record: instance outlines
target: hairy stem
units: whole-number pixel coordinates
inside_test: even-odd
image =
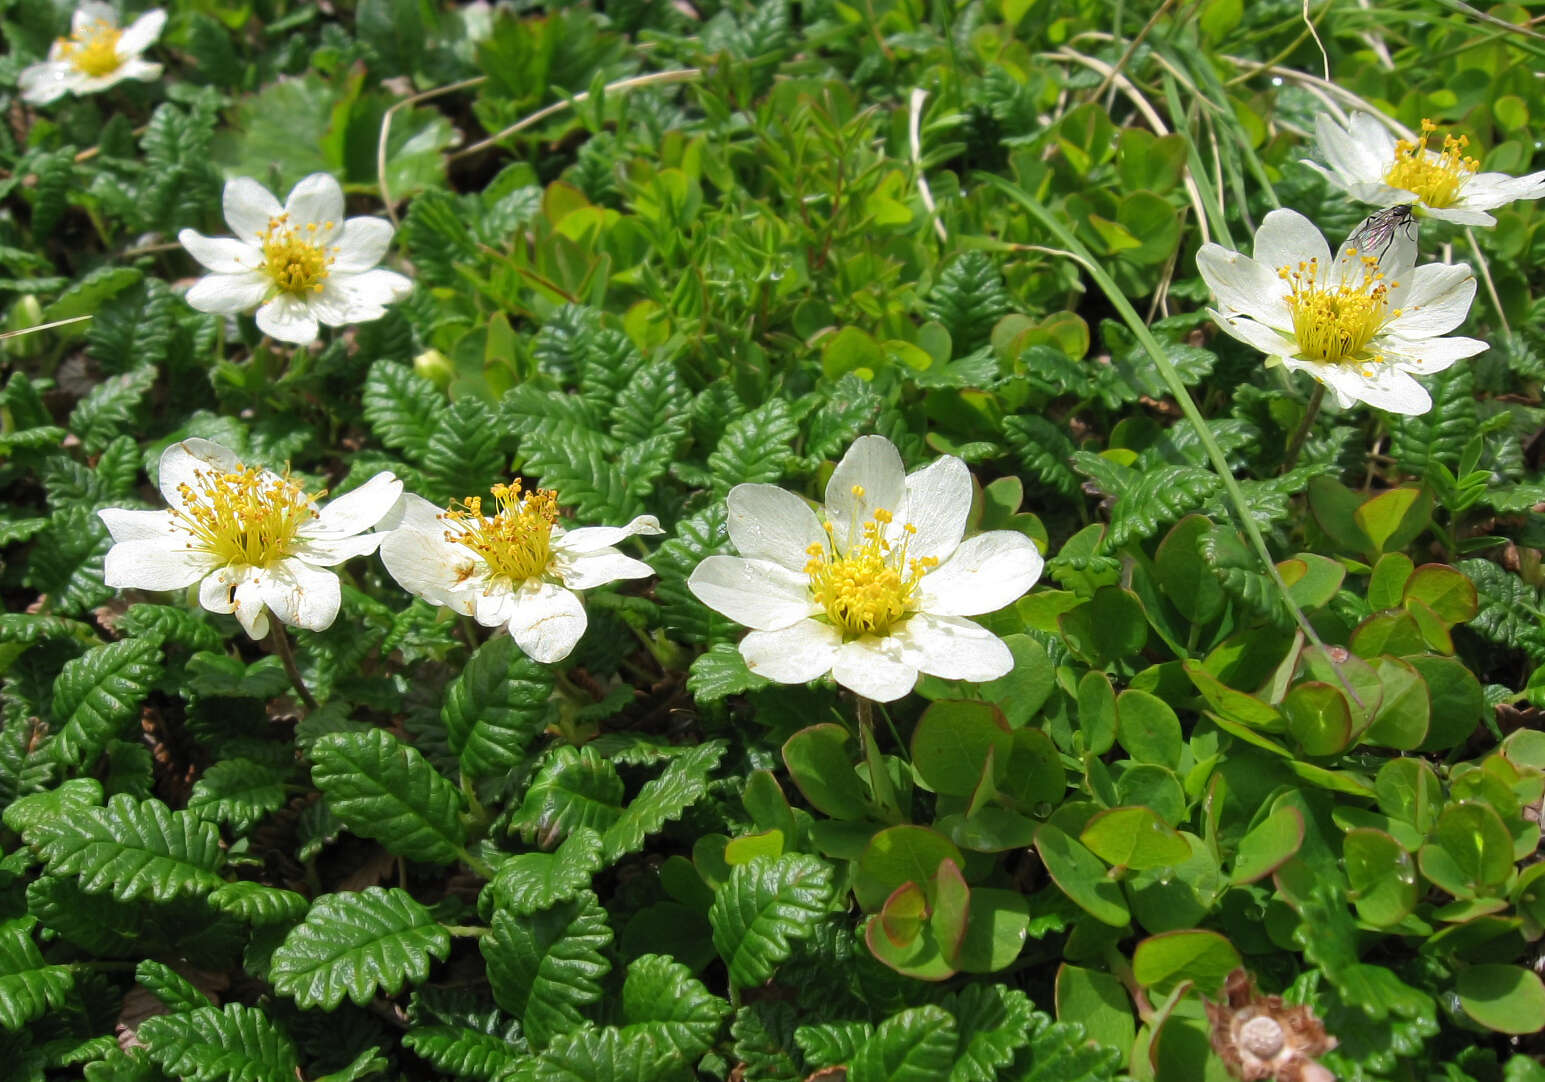
[[[302,679],[295,661],[292,647],[284,625],[276,620],[271,623],[269,642],[273,651],[280,659],[294,689],[308,710],[312,711],[318,709],[318,703]]]
[[[1325,384],[1316,381],[1314,389],[1307,404],[1303,418],[1292,435],[1285,454],[1282,472],[1286,473],[1292,469],[1312,427],[1314,421],[1321,407],[1325,393]]]

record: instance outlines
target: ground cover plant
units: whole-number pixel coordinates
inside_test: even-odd
[[[1540,1082],[1545,869],[1536,856],[1545,784],[1541,297],[1545,41],[1527,9],[1443,0],[1107,3],[1090,0],[699,0],[695,3],[81,3],[3,0],[0,150],[0,1072],[21,1079],[470,1079],[482,1082],[1076,1082],[1252,1079]]]

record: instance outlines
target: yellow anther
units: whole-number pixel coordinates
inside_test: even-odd
[[[497,484],[490,489],[499,509],[492,517],[483,514],[481,497],[469,497],[442,514],[441,518],[454,527],[445,532],[446,540],[465,548],[484,559],[493,580],[517,584],[543,574],[551,560],[551,531],[558,518],[556,491],[537,489],[523,495],[519,479],[509,485]]]
[[[886,633],[911,611],[913,598],[923,574],[938,564],[937,558],[908,559],[906,542],[896,547],[887,539],[884,527],[894,521],[891,512],[879,508],[859,532],[859,539],[840,554],[816,543],[805,550],[812,558],[805,566],[814,600],[823,608],[830,622],[847,636]],[[908,541],[918,531],[909,523],[902,527]]]
[[[188,547],[207,551],[226,565],[241,565],[268,568],[289,555],[299,527],[316,516],[314,504],[325,492],[309,494],[288,479],[247,467],[240,467],[231,473],[195,470],[194,482],[178,485],[184,506],[172,509],[172,515],[194,536]]]
[[[1317,273],[1306,272],[1301,263],[1296,271],[1286,267],[1279,269],[1279,276],[1290,285],[1286,298],[1300,350],[1307,359],[1334,364],[1365,362],[1364,351],[1381,328],[1400,311],[1388,308],[1388,295],[1392,286],[1384,281],[1375,261],[1363,258],[1360,278],[1346,277],[1338,284],[1322,282]]]
[[[83,74],[92,77],[101,77],[116,71],[123,61],[118,52],[118,43],[123,33],[118,28],[102,20],[94,20],[74,32],[71,37],[59,39],[61,55]]]
[[[852,496],[858,499],[862,499],[865,493],[863,486],[854,484],[850,490]]]
[[[297,296],[322,292],[337,249],[324,248],[311,238],[319,226],[309,222],[301,231],[289,225],[287,213],[270,218],[267,228],[258,235],[264,257],[263,272],[270,278],[276,291]],[[330,229],[333,223],[326,223],[324,227]]]
[[[1444,135],[1441,151],[1429,149],[1426,141],[1438,129],[1434,122],[1425,118],[1421,125],[1422,133],[1415,141],[1401,140],[1396,143],[1395,161],[1385,175],[1385,181],[1393,187],[1415,193],[1428,207],[1441,208],[1451,206],[1456,200],[1465,181],[1479,169],[1479,160],[1464,153],[1470,141],[1467,136]]]

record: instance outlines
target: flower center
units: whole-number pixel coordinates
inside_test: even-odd
[[[832,539],[833,526],[826,522],[827,544],[813,543],[807,551],[811,558],[804,569],[809,578],[812,596],[824,609],[831,623],[848,635],[884,634],[909,611],[912,597],[922,576],[938,564],[936,557],[912,559],[906,555],[910,539],[916,532],[916,526],[904,524],[904,540],[898,547],[885,538],[886,529],[893,520],[892,512],[878,508],[870,521],[862,524],[839,556]],[[861,499],[864,489],[856,485],[852,493]]]
[[[267,568],[289,555],[298,529],[317,514],[313,503],[325,493],[309,494],[287,478],[245,466],[230,473],[196,471],[194,483],[178,486],[185,505],[171,513],[194,538],[189,547],[206,550],[227,565],[244,565]]]
[[[485,562],[492,578],[518,583],[542,575],[551,560],[551,531],[557,519],[557,494],[554,490],[538,489],[523,495],[521,483],[518,479],[510,485],[495,485],[491,490],[499,510],[491,517],[483,514],[481,497],[468,497],[440,517],[457,528],[446,531],[446,540],[466,548]]]
[[[315,240],[319,228],[331,230],[333,223],[308,223],[300,230],[289,224],[288,215],[282,213],[271,218],[266,229],[258,233],[264,258],[263,269],[279,292],[299,296],[321,292],[338,249],[324,246]]]
[[[1317,259],[1279,268],[1278,274],[1289,286],[1287,300],[1297,341],[1305,358],[1331,364],[1363,363],[1366,346],[1386,322],[1401,314],[1401,309],[1391,309],[1388,304],[1388,293],[1399,282],[1386,282],[1375,257],[1359,254],[1356,248],[1346,248],[1342,258],[1360,260],[1361,270],[1359,277],[1344,276],[1339,283],[1322,282]]]
[[[69,39],[60,39],[62,56],[80,72],[91,77],[101,77],[116,71],[121,63],[117,47],[123,31],[102,20],[96,20],[75,31]]]
[[[1269,1059],[1276,1056],[1282,1049],[1285,1043],[1285,1036],[1281,1025],[1274,1019],[1266,1015],[1257,1015],[1246,1022],[1239,1031],[1239,1044],[1255,1056],[1262,1059]]]
[[[1436,124],[1426,118],[1422,122],[1422,133],[1416,141],[1404,140],[1397,141],[1395,162],[1384,177],[1391,186],[1417,194],[1426,206],[1442,209],[1453,204],[1466,180],[1477,171],[1480,161],[1463,153],[1469,142],[1467,136],[1444,135],[1441,152],[1427,148],[1427,140],[1436,130]]]

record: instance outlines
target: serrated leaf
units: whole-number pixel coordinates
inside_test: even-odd
[[[713,475],[712,493],[721,498],[736,484],[759,482],[768,483],[781,480],[793,458],[791,443],[799,431],[785,400],[781,397],[772,399],[731,422],[708,459],[708,466]]]
[[[431,498],[441,502],[486,492],[492,484],[506,480],[506,457],[501,447],[501,434],[491,408],[481,399],[469,396],[439,407],[421,457],[421,466],[434,488]]]
[[[452,751],[459,755],[462,774],[479,778],[507,771],[525,761],[527,746],[547,725],[554,670],[527,657],[509,636],[500,636],[481,645],[448,689],[440,716]]]
[[[187,809],[205,819],[230,824],[237,834],[244,834],[265,816],[283,806],[286,799],[285,783],[291,771],[287,768],[234,756],[211,765],[195,784],[187,802]]]
[[[993,327],[1000,318],[1014,309],[1013,302],[1005,287],[1002,276],[989,255],[979,251],[964,251],[941,270],[924,306],[927,317],[940,323],[949,331],[956,355],[960,356],[975,350],[987,341]]]
[[[365,731],[334,733],[319,738],[311,748],[313,781],[324,794],[332,811],[352,833],[380,841],[389,851],[408,859],[445,864],[454,862],[461,855],[467,837],[460,816],[464,801],[459,789],[432,767],[422,754],[379,728]]]
[[[1038,414],[1024,413],[1005,418],[1003,425],[1004,436],[1015,453],[1022,468],[1049,488],[1069,498],[1079,492],[1080,482],[1070,463],[1076,449],[1072,442],[1059,426]]]
[[[1000,985],[971,984],[962,988],[942,1004],[957,1019],[962,1045],[948,1082],[994,1082],[1002,1068],[1012,1063],[1018,1050],[1029,1044],[1034,1016],[1033,1005],[1021,990]]]
[[[460,1026],[440,1025],[418,1025],[403,1035],[403,1045],[433,1065],[437,1069],[460,1077],[490,1082],[505,1076],[515,1067],[519,1053],[508,1041],[501,1037]]]
[[[0,924],[0,1027],[13,1031],[19,1030],[52,1009],[62,1006],[70,997],[76,981],[69,966],[46,964],[31,934],[37,918],[25,916]]]
[[[699,703],[707,704],[721,701],[729,696],[764,687],[771,683],[768,679],[750,671],[736,645],[731,643],[716,643],[707,651],[692,661],[687,681],[687,688]]]
[[[153,1016],[140,1024],[136,1034],[152,1059],[164,1070],[179,1078],[202,1082],[293,1082],[297,1076],[298,1058],[291,1040],[258,1008],[230,1002],[221,1008],[205,1007],[182,1013]]]
[[[747,1077],[767,1082],[801,1082],[807,1075],[797,1064],[798,1049],[794,1039],[796,1013],[791,1004],[774,1001],[761,1001],[748,1004],[739,1009],[731,1025],[732,1053],[735,1060],[747,1065]]]
[[[129,639],[93,648],[65,664],[53,688],[53,715],[60,727],[53,745],[57,756],[66,762],[77,763],[94,759],[110,739],[125,735],[131,722],[137,719],[139,704],[161,673],[160,652],[156,642],[140,639]]]
[[[596,895],[587,891],[577,898],[534,914],[523,915],[507,908],[495,911],[490,934],[479,941],[496,1002],[505,1010],[521,1018],[523,1031],[534,1049],[544,1047],[557,1035],[573,1029],[583,1021],[578,1008],[601,998],[601,980],[610,969],[610,962],[600,953],[612,939],[612,933]]]
[[[158,999],[172,1013],[186,1012],[212,1006],[210,1000],[185,977],[169,966],[149,959],[139,961],[135,969],[135,979]]]
[[[953,1064],[957,1035],[956,1021],[948,1012],[938,1006],[924,1006],[903,1011],[887,1019],[858,1050],[849,1067],[848,1075],[852,1082],[931,1082],[948,1077]]]
[[[401,450],[412,460],[422,461],[428,449],[430,439],[435,430],[437,415],[447,408],[446,398],[430,382],[417,375],[411,366],[383,359],[375,362],[367,375],[361,397],[364,417],[381,443],[388,447]]]
[[[711,1047],[724,1018],[730,1011],[728,1003],[711,994],[703,984],[694,978],[688,967],[664,955],[645,954],[630,963],[622,991],[622,1011],[626,1034],[640,1024],[647,1024],[650,1032],[659,1036],[683,1059],[695,1059]]]
[[[187,811],[172,811],[158,800],[136,801],[122,793],[111,798],[106,807],[83,807],[27,827],[23,836],[43,858],[51,875],[74,875],[87,893],[107,892],[121,902],[147,896],[163,902],[183,893],[203,893],[221,884],[216,872],[224,861],[218,828]]]
[[[132,604],[118,623],[118,631],[127,637],[146,639],[164,644],[169,641],[194,651],[214,651],[220,649],[223,639],[219,632],[193,612],[172,606],[146,603]]]
[[[304,896],[292,891],[243,880],[237,880],[223,885],[210,893],[207,898],[209,904],[250,924],[258,926],[297,921],[304,916],[310,904]]]
[[[1476,586],[1479,605],[1479,612],[1467,625],[1491,642],[1523,649],[1537,664],[1545,660],[1545,608],[1539,591],[1518,576],[1487,560],[1470,558],[1456,565]]]
[[[1144,471],[1135,483],[1119,493],[1111,515],[1111,524],[1107,544],[1118,549],[1132,541],[1146,539],[1201,505],[1220,484],[1218,477],[1209,471],[1197,467],[1168,465]]]
[[[1043,1012],[1034,1012],[1029,1046],[1020,1049],[1013,1064],[997,1076],[1005,1082],[1111,1082],[1122,1077],[1122,1051],[1089,1040],[1078,1022],[1054,1022]]]
[[[831,868],[819,858],[806,854],[787,854],[776,859],[757,857],[732,869],[729,879],[718,889],[709,912],[715,948],[728,967],[732,984],[739,988],[755,987],[768,979],[778,964],[789,957],[792,940],[809,936],[824,916],[832,894]]]
[[[646,836],[659,830],[667,820],[676,818],[707,791],[709,774],[717,764],[725,748],[723,741],[710,741],[695,746],[670,761],[659,776],[646,783],[617,820],[603,834],[603,857],[609,865],[623,855],[640,849]]]
[[[362,891],[327,895],[315,899],[303,922],[290,931],[272,955],[270,979],[278,993],[292,997],[301,1008],[317,1007],[332,1011],[346,995],[357,1005],[364,1005],[380,991],[395,995],[406,981],[421,982],[428,977],[431,960],[444,960],[450,952],[450,936],[424,907],[401,888],[370,887]]]
[[[586,1029],[559,1035],[531,1066],[528,1073],[518,1073],[510,1077],[510,1082],[598,1082],[674,1082],[681,1077],[681,1065],[668,1045],[638,1027],[627,1030],[607,1027]]]
[[[1456,466],[1466,445],[1475,434],[1478,423],[1475,382],[1471,364],[1453,366],[1422,381],[1433,399],[1431,409],[1420,415],[1392,417],[1390,428],[1390,452],[1404,471],[1419,477],[1426,475],[1432,463],[1439,462],[1451,468]]]
[[[79,438],[86,453],[95,454],[102,450],[108,442],[133,421],[135,409],[156,380],[158,373],[155,365],[141,364],[119,375],[109,377],[97,385],[78,402],[70,416],[68,430]]]
[[[674,640],[704,644],[737,633],[741,627],[699,602],[687,589],[686,581],[698,564],[708,555],[730,551],[726,523],[727,512],[724,500],[714,500],[709,506],[678,523],[672,535],[659,546],[651,563],[660,578],[654,592],[661,605],[661,623]]]
[[[553,748],[533,779],[516,820],[543,838],[560,837],[580,827],[587,827],[604,834],[621,818],[624,786],[613,765],[591,745],[578,748],[566,745]]]
[[[499,865],[490,886],[499,907],[508,908],[518,913],[531,913],[576,897],[590,886],[593,875],[605,865],[601,837],[595,830],[582,826],[573,830],[552,853],[534,852],[509,857]]]

